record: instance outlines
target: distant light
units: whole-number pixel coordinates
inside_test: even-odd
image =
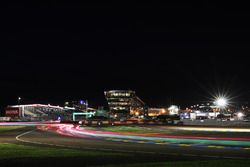
[[[221,97],[219,98],[217,98],[216,102],[215,100],[215,104],[219,107],[226,107],[227,103],[227,100],[225,98]]]
[[[80,104],[84,104],[86,103],[82,100],[80,100]]]
[[[239,112],[237,115],[238,118],[241,118],[245,115],[241,112]]]
[[[21,100],[21,97],[18,97],[18,100]]]
[[[178,114],[179,109],[178,106],[174,105],[171,105],[168,109],[171,115],[172,114]]]
[[[177,107],[173,105],[168,108],[169,110],[173,110]]]

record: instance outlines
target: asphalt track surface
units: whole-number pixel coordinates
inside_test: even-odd
[[[211,148],[202,148],[179,146],[150,144],[142,143],[134,143],[130,142],[106,140],[102,138],[93,137],[87,136],[83,138],[74,137],[68,136],[64,136],[53,132],[40,130],[33,127],[28,127],[26,128],[13,130],[0,133],[0,142],[5,143],[14,143],[19,144],[44,146],[58,148],[69,148],[83,150],[93,150],[97,151],[126,153],[136,155],[147,158],[157,158],[161,157],[163,160],[167,158],[170,159],[193,159],[197,160],[210,159],[250,159],[250,150],[229,149]]]

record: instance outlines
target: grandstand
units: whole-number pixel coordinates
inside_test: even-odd
[[[55,106],[48,104],[49,105],[39,104],[30,104],[28,105],[20,105],[8,106],[6,109],[6,116],[9,116],[13,118],[11,119],[30,120],[71,120],[72,118],[72,111],[59,106]],[[13,109],[16,109],[17,113],[13,114],[11,114]]]

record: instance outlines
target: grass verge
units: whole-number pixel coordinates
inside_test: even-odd
[[[21,128],[24,128],[26,126],[0,126],[0,131],[7,131]]]
[[[85,151],[70,149],[53,148],[43,147],[38,147],[30,146],[20,145],[9,143],[0,143],[0,159],[19,158],[27,158],[25,157],[33,158],[37,157],[38,158],[57,157],[96,157],[100,156],[104,157],[113,156],[126,156],[125,154],[117,153],[112,153],[96,151]]]
[[[187,161],[173,162],[169,162],[151,163],[144,163],[128,164],[124,164],[116,165],[118,164],[112,165],[106,165],[101,167],[143,167],[141,166],[146,167],[225,167],[223,166],[230,167],[236,167],[234,166],[240,167],[244,167],[249,166],[250,160],[218,160],[202,161],[197,160],[199,161],[194,160],[196,161]],[[94,167],[99,167],[97,166],[96,166]]]

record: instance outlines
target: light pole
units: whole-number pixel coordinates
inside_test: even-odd
[[[88,100],[86,100],[86,110],[88,113]]]
[[[21,97],[18,97],[18,105],[20,105]]]

